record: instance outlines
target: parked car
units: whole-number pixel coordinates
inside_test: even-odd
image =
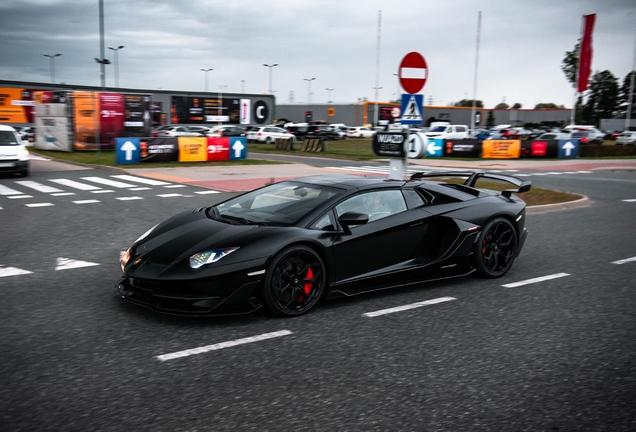
[[[267,144],[273,144],[277,138],[282,138],[291,139],[293,143],[296,141],[296,137],[292,133],[285,129],[277,126],[266,126],[260,127],[258,129],[247,132],[247,142],[263,142]]]
[[[624,131],[617,137],[616,142],[617,145],[636,145],[636,131]]]
[[[201,134],[203,133],[192,131],[189,127],[185,126],[171,125],[159,130],[158,137],[176,137],[180,136],[191,137],[197,137],[205,136]]]
[[[592,130],[573,130],[569,136],[573,139],[578,139],[580,144],[585,144],[598,145],[602,144],[604,135],[602,132],[600,135]]]
[[[247,313],[262,307],[279,316],[292,317],[311,311],[322,298],[330,299],[443,278],[459,277],[474,273],[488,279],[505,276],[522,250],[528,232],[525,226],[526,203],[516,195],[531,189],[531,182],[507,175],[478,172],[415,173],[409,181],[386,181],[384,177],[340,175],[313,176],[271,184],[212,206],[185,211],[149,229],[127,249],[120,260],[122,275],[116,285],[118,296],[123,300],[163,313],[201,316]],[[499,192],[480,189],[477,182],[483,178],[511,183],[513,188]],[[435,181],[434,177],[456,177],[466,177],[462,185]]]
[[[374,137],[376,133],[372,128],[366,127],[358,126],[360,127],[350,127],[346,133],[347,137],[356,138],[370,138]]]
[[[29,175],[30,164],[29,153],[23,141],[19,136],[16,130],[11,126],[0,125],[0,173],[19,173],[25,177]]]
[[[36,128],[33,126],[29,126],[25,127],[21,127],[15,128],[17,132],[19,137],[24,141],[29,141],[27,142],[31,143],[35,140]]]
[[[297,140],[302,140],[307,134],[309,130],[309,125],[307,124],[290,124],[285,127],[287,131],[295,136]]]
[[[548,140],[557,140],[568,139],[572,138],[571,134],[562,132],[549,132],[539,135],[536,139],[537,141]]]
[[[313,138],[318,137],[323,138],[329,140],[338,140],[346,138],[346,134],[340,130],[335,128],[328,125],[309,125],[305,136],[308,138]]]
[[[211,127],[205,126],[200,126],[196,125],[194,126],[188,126],[191,131],[196,132],[202,135],[203,136],[207,135],[212,129]]]
[[[206,136],[211,137],[246,137],[247,133],[244,128],[237,125],[221,125],[216,127],[210,128],[206,134]]]
[[[440,125],[432,128],[425,134],[429,138],[452,139],[469,139],[469,131],[468,126],[464,125]]]

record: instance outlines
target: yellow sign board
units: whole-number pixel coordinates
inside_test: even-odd
[[[207,137],[178,137],[179,149],[179,162],[207,162]]]
[[[520,158],[521,140],[484,140],[482,144],[482,158],[505,159]]]
[[[332,117],[335,116],[335,108],[331,107],[330,106],[327,110],[327,112],[328,116]]]

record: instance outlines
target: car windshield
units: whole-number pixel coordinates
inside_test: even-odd
[[[16,146],[21,144],[21,143],[17,138],[16,134],[14,132],[10,131],[0,131],[0,146]]]
[[[444,132],[446,130],[446,126],[436,126],[429,130],[429,132]]]
[[[231,223],[285,226],[290,226],[296,223],[309,212],[324,202],[339,194],[342,190],[332,187],[294,182],[281,182],[242,195],[224,202],[214,207],[214,215],[217,219]]]

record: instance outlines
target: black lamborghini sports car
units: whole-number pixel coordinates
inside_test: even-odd
[[[153,227],[132,244],[121,259],[123,275],[116,288],[120,298],[166,313],[189,315],[223,315],[249,312],[264,306],[272,313],[283,316],[295,316],[310,311],[321,298],[333,298],[428,281],[477,273],[485,278],[495,278],[506,274],[519,254],[526,238],[524,201],[512,194],[528,191],[532,185],[515,177],[477,172],[416,173],[407,181],[388,180],[384,178],[347,175],[314,176],[276,183],[238,196],[213,206],[183,212]],[[515,187],[501,191],[479,188],[484,180],[511,183]]]

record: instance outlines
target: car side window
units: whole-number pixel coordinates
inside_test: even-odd
[[[368,215],[369,223],[407,210],[407,206],[404,198],[400,190],[381,190],[362,193],[348,199],[335,207],[336,213],[338,217],[347,212],[356,212]]]

